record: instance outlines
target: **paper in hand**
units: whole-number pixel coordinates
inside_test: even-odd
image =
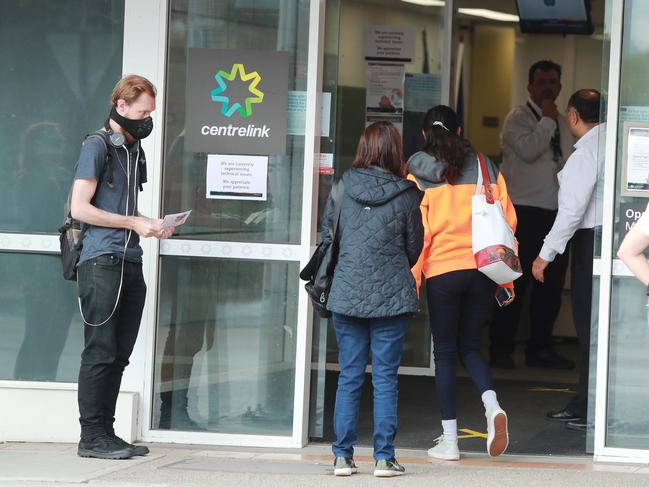
[[[162,225],[162,229],[179,226],[185,223],[190,214],[192,210],[190,210],[183,212],[174,214],[166,215],[164,216]]]

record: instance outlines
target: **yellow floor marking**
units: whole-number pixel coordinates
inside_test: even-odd
[[[528,391],[535,392],[556,392],[571,393],[575,393],[575,391],[569,388],[554,388],[536,387],[532,387],[534,388],[529,388]]]
[[[459,429],[460,432],[467,433],[464,435],[460,435],[459,434],[458,439],[475,438],[487,438],[487,434],[476,431],[469,429],[463,428],[465,429]]]

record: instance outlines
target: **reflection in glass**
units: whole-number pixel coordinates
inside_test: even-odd
[[[245,261],[173,257],[163,257],[161,268],[159,317],[155,369],[155,401],[153,427],[159,429],[286,435],[292,435],[297,311],[297,263]]]
[[[649,389],[646,378],[649,365],[649,330],[646,307],[646,287],[633,277],[613,278],[611,300],[614,305],[611,310],[609,364],[607,422],[607,446],[629,448],[649,448],[649,419],[647,415],[647,404],[649,404]]]
[[[3,74],[0,78],[0,172],[4,175],[0,180],[0,232],[56,233],[63,219],[63,206],[72,181],[72,174],[84,135],[99,128],[108,114],[107,100],[114,84],[121,75],[124,11],[124,0],[60,0],[54,1],[25,0],[4,2],[0,5],[0,62]]]
[[[649,423],[646,412],[649,396],[645,371],[649,368],[649,331],[646,306],[646,287],[632,277],[614,277],[611,284],[611,300],[609,338],[609,366],[606,429],[606,446],[625,448],[649,448]],[[649,66],[646,61],[649,54],[649,33],[644,20],[649,14],[649,3],[643,0],[627,0],[624,5],[624,18],[618,128],[618,140],[622,142],[624,122],[644,122],[649,119],[649,86],[646,82],[649,72]],[[622,143],[617,146],[613,259],[626,230],[624,223],[624,207],[636,207],[641,210],[647,205],[647,198],[620,196],[622,168],[624,164],[622,156]]]
[[[326,201],[334,181],[340,178],[345,171],[350,168],[355,155],[359,138],[365,126],[366,76],[365,64],[356,62],[361,56],[364,28],[373,25],[406,25],[416,29],[414,62],[405,66],[407,74],[436,86],[441,80],[444,23],[442,7],[428,7],[424,13],[420,7],[403,2],[386,9],[383,2],[351,0],[328,0],[326,10],[323,91],[333,92],[335,101],[330,136],[321,138],[321,152],[334,154],[334,174],[320,174],[318,192],[318,230],[321,225],[321,220]],[[426,303],[424,298],[421,302],[422,310],[413,319],[405,337],[402,366],[430,367],[431,342]],[[431,92],[413,102],[406,92],[403,132],[404,150],[406,157],[420,149],[421,139],[421,119],[426,111],[440,101],[436,92]],[[329,324],[325,339],[327,363],[337,363],[337,347],[333,327]]]
[[[0,277],[0,340],[0,379],[11,380],[77,382],[80,352],[83,340],[83,331],[77,305],[75,283],[62,279],[60,257],[56,255],[46,255],[0,252],[0,267],[3,271]]]
[[[212,199],[206,199],[206,179],[207,153],[189,153],[184,148],[185,128],[185,89],[188,48],[238,49],[280,51],[289,52],[289,77],[288,90],[306,91],[309,5],[308,1],[274,2],[175,0],[171,1],[166,107],[164,186],[163,212],[172,213],[192,209],[192,216],[186,224],[177,229],[176,237],[194,239],[286,243],[298,243],[300,238],[301,204],[304,152],[304,135],[288,135],[286,155],[270,156],[268,168],[268,193],[266,201],[251,201]]]

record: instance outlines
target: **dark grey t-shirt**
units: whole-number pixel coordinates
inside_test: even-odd
[[[108,149],[112,152],[112,168],[106,169],[112,171],[112,187],[109,186],[104,168],[106,160],[106,151],[104,143],[96,137],[88,137],[82,146],[79,159],[76,166],[75,179],[98,179],[98,185],[91,203],[98,208],[113,213],[124,215],[137,215],[138,181],[146,182],[146,174],[140,174],[146,170],[146,166],[138,162],[138,143],[132,144],[127,150],[122,147],[117,148],[110,145]],[[83,242],[83,247],[79,262],[83,262],[101,255],[114,253],[120,256],[124,254],[125,243],[129,233],[127,230],[87,225]],[[139,244],[139,235],[132,230],[125,256],[126,261],[137,263],[142,263],[142,250]],[[127,170],[130,165],[130,181],[127,189]]]

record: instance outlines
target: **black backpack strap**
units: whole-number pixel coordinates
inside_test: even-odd
[[[99,177],[98,181],[102,180],[105,175],[107,184],[111,187],[113,186],[113,166],[112,155],[110,149],[111,144],[110,139],[110,135],[107,131],[99,130],[87,135],[84,141],[90,138],[97,138],[103,142],[106,151],[105,162],[104,167]]]
[[[144,150],[140,141],[138,141],[139,147],[139,158],[138,163],[140,167],[138,169],[138,182],[139,192],[143,191],[143,184],[147,182],[147,175],[146,156]]]
[[[345,190],[344,185],[342,177],[336,184],[332,190],[332,197],[334,205],[333,221],[332,236],[333,241],[337,236],[339,219],[341,211],[341,205]]]

